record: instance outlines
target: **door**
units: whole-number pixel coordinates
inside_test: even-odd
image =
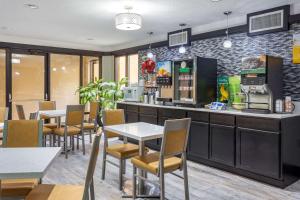
[[[216,162],[218,162],[226,165],[233,166],[235,165],[235,127],[216,124],[210,124],[210,159]]]
[[[189,139],[187,155],[190,160],[197,161],[201,161],[201,159],[208,159],[209,155],[209,125],[208,123],[192,121],[191,123]]]
[[[29,119],[29,114],[38,110],[38,102],[43,100],[48,96],[45,90],[45,86],[46,82],[45,80],[46,74],[46,67],[45,63],[46,59],[45,55],[36,55],[17,53],[12,53],[11,60],[11,91],[9,94],[9,105],[12,112],[12,119],[18,119],[18,117],[16,109],[16,105],[23,105],[26,119]]]
[[[281,134],[278,132],[274,132],[259,130],[244,128],[237,128],[237,167],[242,169],[273,178],[277,179],[281,179],[281,145],[280,147]]]

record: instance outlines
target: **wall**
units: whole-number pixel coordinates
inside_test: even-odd
[[[168,49],[168,47],[154,48],[153,52],[156,57],[157,61],[180,59],[185,59],[191,57],[198,56],[218,59],[218,74],[233,75],[239,74],[241,65],[241,60],[243,57],[256,56],[264,54],[281,57],[284,59],[283,74],[284,88],[284,96],[292,96],[293,100],[300,101],[300,65],[292,64],[292,53],[293,33],[300,33],[300,24],[294,24],[290,31],[268,34],[252,37],[248,37],[246,33],[231,35],[230,36],[233,42],[233,47],[230,49],[224,49],[222,45],[225,37],[220,37],[202,40],[194,41],[191,46],[187,48],[187,52],[182,55],[178,53],[178,49]],[[139,62],[141,67],[142,56],[146,55],[147,50],[139,51]]]
[[[102,75],[103,81],[113,81],[114,79],[114,56],[103,56],[102,59]]]

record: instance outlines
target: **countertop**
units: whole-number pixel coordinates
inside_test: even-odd
[[[232,110],[212,110],[204,108],[193,108],[189,107],[173,106],[160,105],[152,104],[148,104],[137,102],[128,102],[122,101],[117,103],[129,105],[144,106],[154,107],[161,108],[178,109],[190,111],[198,111],[214,113],[230,114],[234,115],[249,116],[255,117],[268,118],[281,119],[293,117],[300,116],[300,113],[282,114],[275,113],[267,114],[249,113],[238,110],[230,109]]]

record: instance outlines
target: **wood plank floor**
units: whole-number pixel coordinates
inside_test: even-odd
[[[191,162],[188,162],[189,183],[190,193],[190,200],[196,200],[200,199],[209,200],[265,200],[291,200],[300,199],[300,181],[297,182],[285,189],[280,189],[229,173],[209,167]],[[68,159],[65,159],[63,155],[59,156],[48,171],[42,183],[63,184],[83,184],[86,173],[86,171],[91,145],[87,143],[87,153],[84,157],[81,151],[75,150],[75,152],[71,152]],[[118,172],[117,168],[107,163],[106,180],[102,181],[101,178],[101,155],[99,157],[94,177],[95,184],[96,198],[98,200],[117,200],[121,199],[121,192],[118,191]],[[177,177],[171,175],[167,175],[166,180],[166,197],[171,200],[183,200],[184,198],[183,181]],[[132,167],[129,161],[127,161],[127,169],[126,180],[127,180],[125,188],[127,191],[131,191],[131,186]],[[155,181],[155,177],[152,177]]]

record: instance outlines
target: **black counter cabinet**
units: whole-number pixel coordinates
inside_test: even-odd
[[[209,114],[206,112],[195,112],[191,111],[187,113],[187,117],[191,118],[191,125],[190,129],[188,145],[187,150],[187,155],[188,159],[194,161],[198,162],[202,159],[208,159],[209,157]]]
[[[126,114],[127,122],[132,122],[141,121],[164,126],[165,120],[189,117],[191,121],[190,133],[188,142],[187,155],[188,160],[216,168],[272,185],[278,187],[283,188],[298,180],[300,176],[300,115],[247,115],[237,112],[216,112],[207,110],[196,110],[189,108],[167,107],[128,103],[118,103],[118,108],[124,109]],[[161,139],[146,143],[149,148],[160,151]]]

